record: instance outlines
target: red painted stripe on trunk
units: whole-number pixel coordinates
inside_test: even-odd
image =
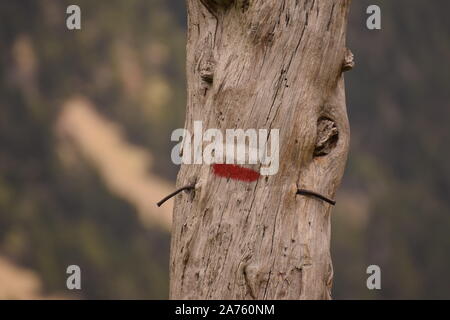
[[[231,179],[249,182],[255,181],[261,176],[257,171],[247,168],[232,164],[213,164],[213,172],[218,176]]]

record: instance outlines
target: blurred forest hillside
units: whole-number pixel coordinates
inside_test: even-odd
[[[186,17],[184,0],[106,0],[86,1],[22,0],[0,1],[0,298],[163,299],[168,297],[168,261],[172,202],[159,209],[154,203],[172,190],[178,169],[170,160],[172,130],[184,126],[185,104],[185,65]],[[450,131],[448,123],[450,119],[450,39],[449,2],[417,0],[376,1],[354,0],[349,23],[348,45],[356,56],[356,69],[346,74],[347,102],[352,131],[352,145],[343,185],[337,196],[338,203],[333,213],[332,246],[335,279],[334,297],[338,299],[361,298],[450,298],[450,196]],[[377,3],[382,9],[382,31],[370,31],[365,27],[366,7]],[[82,9],[82,31],[69,31],[66,27],[66,7],[77,3]],[[82,291],[66,290],[66,267],[72,264],[80,265],[82,272]],[[366,288],[366,267],[373,264],[380,265],[382,272],[382,290],[370,291]]]

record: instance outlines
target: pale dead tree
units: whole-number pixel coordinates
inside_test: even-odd
[[[343,175],[349,144],[349,125],[346,111],[343,72],[353,67],[353,55],[345,46],[347,17],[351,0],[187,0],[188,15],[187,68],[188,100],[185,128],[193,133],[194,121],[203,121],[203,128],[279,129],[279,173],[248,182],[217,176],[209,164],[182,165],[177,180],[178,187],[191,186],[176,196],[173,221],[170,266],[170,299],[330,299],[333,271],[330,253],[330,217],[332,206],[327,199],[333,198]]]

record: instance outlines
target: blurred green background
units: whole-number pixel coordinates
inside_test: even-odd
[[[155,200],[173,187],[178,168],[170,161],[171,131],[184,125],[185,103],[185,62],[186,18],[184,0],[98,0],[94,1],[4,0],[0,4],[0,298],[163,299],[168,298],[168,273],[170,204],[164,209],[156,209]],[[332,253],[334,265],[334,299],[361,299],[450,298],[450,148],[450,87],[450,2],[442,0],[417,0],[375,1],[357,0],[352,4],[347,43],[356,56],[356,69],[346,74],[347,103],[352,132],[351,150],[344,180],[337,197],[338,203],[332,217]],[[370,31],[365,27],[366,7],[376,3],[382,8],[382,31]],[[82,9],[82,31],[69,31],[66,27],[66,7],[77,3]],[[72,264],[80,265],[82,272],[82,291],[66,290],[66,267]],[[369,291],[366,287],[366,267],[372,264],[380,265],[382,272],[382,290]]]

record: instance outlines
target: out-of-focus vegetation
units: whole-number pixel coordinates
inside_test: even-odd
[[[152,170],[164,178],[175,179],[176,169],[169,165],[171,147],[168,142],[173,128],[182,126],[185,101],[184,66],[185,44],[184,22],[181,18],[184,7],[166,1],[122,0],[80,1],[26,0],[22,1],[1,1],[0,6],[0,66],[1,70],[0,97],[0,254],[16,264],[34,271],[41,278],[43,293],[66,292],[66,266],[77,263],[82,269],[82,291],[77,296],[84,298],[166,298],[168,294],[168,271],[169,233],[156,225],[147,227],[139,216],[140,208],[114,193],[114,189],[105,182],[92,158],[87,158],[75,143],[59,138],[59,119],[67,100],[75,96],[85,96],[97,107],[98,114],[120,126],[122,134],[133,144],[152,153]],[[66,7],[75,3],[82,8],[82,31],[69,31],[66,27]],[[98,147],[99,155],[105,154],[107,145]],[[147,203],[156,209],[150,192]],[[94,127],[91,139],[98,139]],[[125,152],[122,157],[131,157],[132,152]],[[130,166],[137,162],[130,158]],[[124,176],[123,184],[129,183]]]
[[[144,223],[142,216],[153,210],[145,204],[145,194],[149,194],[149,202],[175,179],[177,168],[170,162],[170,134],[174,128],[183,127],[185,102],[185,1],[149,0],[105,0],[87,1],[20,0],[0,2],[0,280],[18,278],[16,289],[5,293],[0,282],[0,297],[51,297],[102,298],[167,298],[169,235],[159,224]],[[450,201],[449,126],[450,40],[449,2],[416,0],[376,1],[354,0],[348,32],[348,45],[356,56],[357,67],[346,75],[348,108],[352,131],[352,143],[347,170],[333,215],[332,252],[335,270],[334,298],[450,298],[448,270],[450,266]],[[75,294],[66,290],[66,266],[77,263],[82,269],[83,290]],[[65,9],[70,4],[78,4],[82,10],[82,31],[67,31],[65,23]],[[382,32],[365,29],[366,7],[377,2],[382,8]],[[382,268],[382,290],[369,292],[366,287],[366,267],[373,263]],[[87,101],[82,109],[89,121],[80,116],[67,117],[66,106],[72,101]],[[135,172],[144,172],[147,165],[148,172],[141,175],[151,181],[135,181]],[[137,189],[138,198],[128,196],[128,187]]]
[[[356,56],[356,69],[346,74],[347,103],[352,132],[352,141],[348,164],[336,210],[333,217],[332,253],[335,270],[335,283],[334,290],[336,298],[425,298],[450,298],[450,236],[450,150],[448,146],[450,139],[450,22],[447,16],[450,11],[450,2],[442,0],[430,1],[417,0],[353,1],[348,34],[348,45]],[[365,28],[366,8],[371,4],[379,4],[382,9],[382,31],[370,31]],[[369,292],[365,285],[367,276],[364,272],[366,267],[372,264],[380,265],[382,272],[382,290]]]

